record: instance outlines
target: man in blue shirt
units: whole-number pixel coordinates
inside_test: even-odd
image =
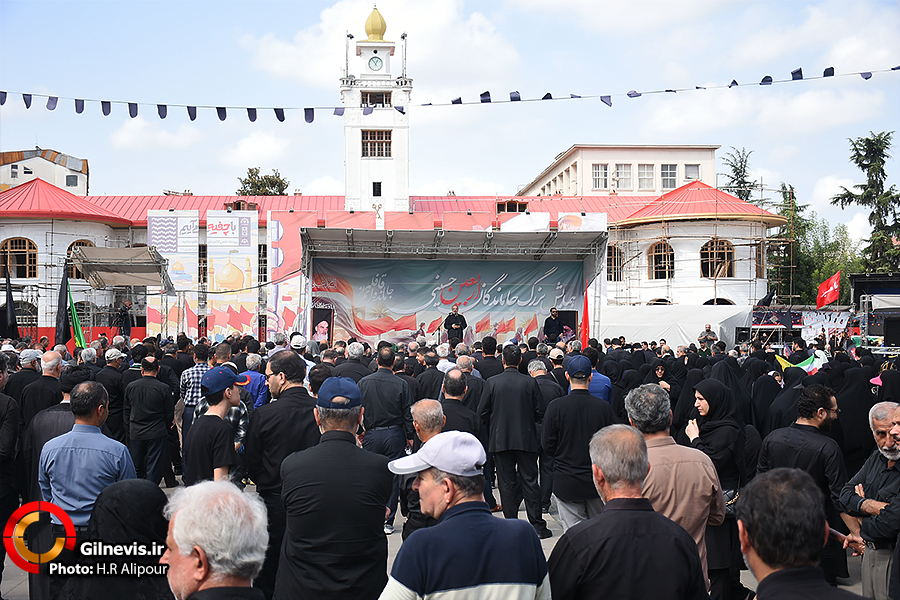
[[[592,371],[588,390],[591,395],[597,397],[608,402],[610,401],[611,387],[612,387],[611,380],[597,369],[599,358],[599,352],[590,346],[583,351],[583,355],[589,359]]]

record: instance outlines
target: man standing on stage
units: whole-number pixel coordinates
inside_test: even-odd
[[[556,307],[550,309],[550,316],[545,319],[543,329],[545,340],[551,343],[556,343],[562,331],[562,324],[558,317],[558,311]]]
[[[464,331],[466,329],[467,325],[465,317],[459,314],[459,303],[452,305],[451,313],[445,318],[443,326],[446,330],[448,335],[448,339],[458,338],[458,339],[462,340]]]

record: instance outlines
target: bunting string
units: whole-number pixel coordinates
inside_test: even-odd
[[[519,91],[510,91],[508,100],[492,98],[490,91],[482,92],[477,98],[466,102],[461,96],[446,102],[416,104],[410,106],[423,107],[433,107],[459,105],[504,104],[523,102],[533,102],[595,99],[609,107],[613,107],[613,99],[620,98],[636,99],[645,96],[726,89],[737,87],[766,86],[839,77],[860,77],[868,82],[875,74],[900,72],[900,65],[887,69],[842,73],[836,74],[833,67],[826,68],[821,76],[804,77],[802,68],[791,70],[790,78],[776,79],[767,74],[757,83],[739,84],[735,78],[727,84],[646,90],[632,90],[622,93],[596,94],[571,94],[554,96],[549,92],[540,97],[523,98]],[[316,111],[324,111],[335,116],[343,116],[346,106],[280,107],[254,107],[157,103],[79,98],[32,93],[0,91],[0,106],[5,105],[9,94],[20,95],[26,108],[30,109],[35,98],[45,98],[47,111],[56,111],[60,100],[73,100],[76,114],[83,114],[86,103],[99,104],[103,115],[108,117],[112,111],[112,105],[125,105],[131,118],[137,117],[141,107],[155,107],[159,119],[167,119],[170,107],[186,109],[190,121],[197,119],[198,109],[215,111],[219,121],[225,121],[229,113],[246,112],[249,122],[257,122],[258,111],[271,111],[279,122],[284,122],[288,113],[302,111],[305,123],[314,123]],[[395,110],[405,115],[409,107],[396,105],[377,110]],[[373,114],[375,107],[363,107],[363,115]]]

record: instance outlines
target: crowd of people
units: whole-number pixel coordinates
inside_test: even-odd
[[[757,340],[729,350],[708,325],[694,343],[670,347],[665,341],[629,342],[623,338],[562,342],[548,338],[501,344],[489,336],[469,346],[452,336],[466,325],[456,306],[446,322],[446,343],[421,337],[410,343],[308,340],[301,334],[276,334],[270,343],[235,334],[216,344],[205,338],[98,339],[72,357],[65,346],[49,347],[49,340],[3,340],[0,352],[0,519],[4,524],[21,503],[43,500],[61,507],[73,521],[77,540],[157,542],[166,554],[140,560],[167,565],[167,575],[96,577],[50,576],[48,563],[28,579],[31,598],[356,598],[495,597],[750,598],[856,598],[834,586],[848,575],[848,554],[861,554],[864,597],[900,600],[900,559],[895,559],[900,521],[900,374],[896,360],[796,340],[787,361],[795,366],[820,351],[818,371],[782,366],[774,351]],[[28,543],[46,551],[65,530],[54,515],[27,528]],[[547,559],[539,540],[553,537],[546,519],[559,522],[563,531]],[[387,540],[400,527],[403,543],[389,574]],[[64,565],[86,562],[75,546],[54,560]],[[740,572],[749,567],[760,583],[754,592],[742,585]],[[160,487],[180,488],[168,499]]]

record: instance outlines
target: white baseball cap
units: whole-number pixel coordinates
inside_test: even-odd
[[[444,472],[465,477],[474,477],[482,474],[482,468],[486,461],[486,454],[480,441],[470,433],[457,431],[448,431],[436,435],[427,442],[414,454],[391,461],[388,465],[390,471],[396,474],[410,474],[417,473],[432,467]]]

